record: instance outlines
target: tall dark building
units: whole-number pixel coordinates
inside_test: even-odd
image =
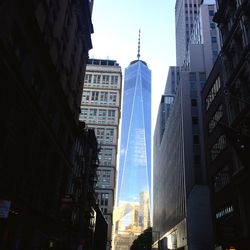
[[[55,242],[61,240],[63,236],[59,210],[61,198],[65,193],[68,174],[72,166],[70,155],[77,135],[79,131],[78,122],[83,85],[83,80],[88,51],[92,47],[91,40],[92,26],[89,0],[63,1],[24,1],[0,1],[0,70],[1,74],[0,97],[1,122],[0,129],[0,221],[0,249],[23,249],[46,248],[54,246]]]
[[[204,92],[204,112],[205,130],[207,149],[207,162],[208,180],[210,184],[212,197],[213,207],[214,229],[216,249],[222,250],[231,248],[236,249],[248,249],[250,234],[250,210],[249,195],[250,177],[249,173],[250,151],[250,76],[249,54],[250,34],[249,28],[250,22],[250,6],[249,1],[224,1],[217,1],[218,9],[214,19],[217,23],[220,30],[221,40],[222,44],[221,49],[221,53],[208,79]]]
[[[72,160],[73,166],[69,175],[67,188],[64,196],[62,200],[60,211],[63,219],[69,225],[65,230],[65,244],[66,246],[68,241],[68,247],[72,247],[69,249],[74,249],[82,244],[85,249],[97,250],[106,249],[107,239],[107,234],[108,224],[97,203],[97,195],[94,189],[97,178],[97,169],[99,164],[98,155],[100,150],[94,130],[85,126],[85,122],[80,122],[80,129],[74,146],[72,152]]]

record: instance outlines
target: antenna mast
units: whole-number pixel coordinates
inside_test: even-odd
[[[139,32],[138,45],[138,52],[137,57],[139,61],[140,59],[140,30],[139,28]]]

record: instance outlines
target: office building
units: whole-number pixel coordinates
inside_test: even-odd
[[[196,18],[199,12],[199,7],[202,1],[203,0],[188,0],[186,1],[182,0],[178,0],[176,1],[175,10],[175,19],[176,41],[176,64],[181,67],[185,63],[185,59],[187,55],[188,48],[190,37],[193,27],[195,18]]]
[[[186,48],[186,54],[184,62],[180,67],[170,67],[164,95],[160,104],[154,138],[154,205],[153,230],[160,233],[160,239],[153,244],[161,249],[167,248],[174,249],[212,249],[213,245],[212,220],[211,214],[209,190],[206,173],[203,132],[202,103],[202,91],[206,81],[206,77],[210,71],[218,53],[213,57],[213,48],[218,48],[218,38],[216,30],[211,24],[214,13],[215,6],[211,4],[203,4],[197,9],[198,15],[194,18],[189,42]],[[214,40],[215,45],[211,46]],[[165,128],[161,129],[164,123]]]
[[[116,158],[117,154],[118,136],[120,116],[122,82],[122,73],[121,68],[117,62],[113,60],[89,59],[87,64],[82,99],[80,120],[84,120],[88,127],[93,128],[95,131],[99,145],[100,150],[99,155],[99,166],[97,170],[97,181],[95,189],[98,197],[100,207],[108,223],[108,232],[107,249],[110,249],[112,242],[112,231],[113,211],[115,196],[117,169]]]
[[[146,63],[140,59],[140,51],[138,48],[138,56],[137,60],[132,61],[129,66],[125,69],[124,90],[123,94],[122,121],[119,154],[119,170],[117,196],[117,205],[115,213],[114,248],[117,250],[128,249],[134,240],[142,231],[150,226],[150,219],[151,179],[151,72]]]
[[[206,142],[207,165],[208,179],[211,189],[215,243],[216,249],[221,250],[232,248],[235,249],[248,249],[249,241],[250,220],[249,207],[249,197],[248,193],[250,176],[248,167],[250,160],[249,156],[250,150],[250,129],[249,116],[250,104],[249,99],[250,95],[249,88],[250,71],[249,64],[249,21],[250,11],[249,1],[217,1],[217,5],[218,9],[213,20],[217,23],[220,30],[221,43],[221,53],[209,77],[203,94],[204,104],[204,114]]]
[[[1,114],[0,137],[1,142],[0,149],[0,203],[5,205],[0,207],[0,249],[45,249],[52,246],[60,248],[68,244],[64,234],[72,224],[64,224],[60,214],[61,200],[65,195],[68,172],[72,168],[71,155],[72,148],[79,131],[79,111],[83,85],[82,78],[85,72],[86,59],[88,55],[88,51],[92,48],[91,37],[93,30],[91,19],[89,0],[77,1],[24,1],[0,1],[0,48],[1,52],[0,63],[1,80],[0,89],[0,108]]]
[[[216,6],[213,0],[209,0],[210,4],[206,4],[204,3],[200,5],[199,11],[199,15],[195,18],[190,38],[190,43],[188,47],[188,51],[187,55],[188,59],[186,61],[186,69],[188,70],[190,62],[190,56],[195,57],[195,53],[194,51],[198,44],[203,47],[203,57],[205,68],[206,75],[208,76],[216,60],[220,50],[220,42],[219,31],[216,24],[213,20],[214,15],[216,11]]]
[[[198,248],[202,246],[205,249],[211,249],[211,223],[208,187],[205,186],[205,169],[202,159],[204,159],[203,152],[201,106],[201,89],[204,84],[204,73],[194,72],[181,72],[176,94],[174,96],[169,94],[162,97],[163,101],[160,106],[154,136],[154,203],[153,230],[160,233],[160,239],[156,244],[161,249],[167,248],[174,249]],[[165,127],[162,134],[161,120],[164,120]],[[164,106],[168,108],[167,116],[165,111]],[[169,72],[173,71],[173,66]],[[171,81],[166,83],[171,84]]]

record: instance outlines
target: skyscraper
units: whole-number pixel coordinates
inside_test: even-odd
[[[135,237],[141,233],[145,229],[149,227],[150,223],[149,209],[150,205],[151,171],[151,72],[146,63],[140,59],[140,37],[139,39],[137,60],[132,61],[129,66],[125,69],[125,75],[122,112],[122,121],[120,145],[119,170],[118,181],[117,206],[114,217],[115,231],[114,246],[116,250],[128,249]]]
[[[95,130],[95,131],[100,148],[99,157],[99,166],[97,170],[97,181],[95,189],[98,196],[99,205],[108,223],[107,250],[111,247],[113,212],[115,191],[116,169],[116,160],[118,140],[118,132],[120,117],[122,71],[118,63],[114,60],[89,59],[87,64],[83,94],[80,119],[86,122],[87,125]]]
[[[154,137],[154,147],[157,151],[154,155],[154,215],[153,220],[154,230],[160,232],[160,240],[155,238],[155,245],[160,244],[163,249],[212,249],[213,245],[212,224],[212,220],[210,208],[209,190],[206,179],[202,111],[202,101],[201,94],[208,74],[212,67],[213,61],[218,52],[217,33],[212,19],[214,14],[215,5],[202,3],[204,4],[195,10],[200,14],[192,21],[192,35],[188,39],[188,44],[183,43],[181,48],[177,49],[177,59],[179,54],[178,51],[185,51],[185,59],[179,67],[170,67],[165,92],[160,105]],[[182,1],[185,8],[192,6],[192,0],[188,5]],[[171,95],[174,97],[174,101],[171,100]],[[178,0],[177,5],[181,3]]]
[[[175,10],[175,14],[176,36],[176,60],[177,66],[183,66],[187,52],[191,33],[192,29],[193,29],[194,21],[199,11],[199,7],[202,0],[176,0]]]

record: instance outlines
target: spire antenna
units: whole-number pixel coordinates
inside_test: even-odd
[[[139,28],[139,32],[138,45],[138,52],[137,57],[139,61],[140,59],[140,30]]]

